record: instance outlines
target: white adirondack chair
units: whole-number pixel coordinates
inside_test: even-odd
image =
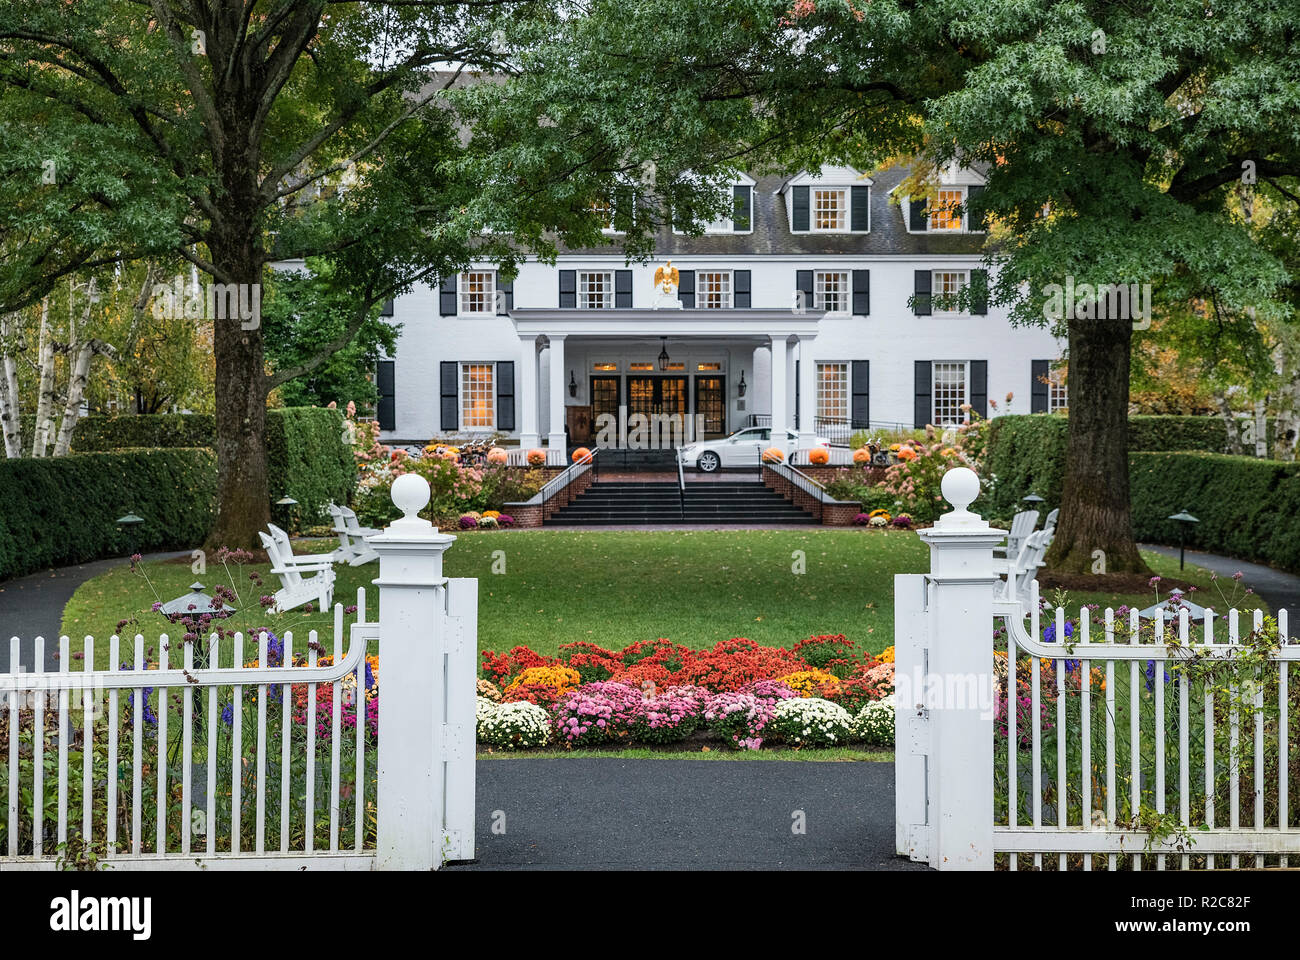
[[[1005,551],[1005,556],[1009,561],[1017,557],[1026,539],[1034,530],[1040,514],[1037,510],[1021,511],[1014,516],[1008,536]]]
[[[366,537],[378,535],[381,531],[373,528],[361,527],[354,511],[349,508],[343,507],[340,509],[344,522],[346,532],[351,541],[352,557],[346,561],[353,566],[359,566],[379,558],[377,552],[365,541]]]
[[[1015,560],[1007,566],[1004,584],[1001,590],[1001,599],[1017,600],[1024,604],[1030,600],[1030,583],[1036,579],[1038,570],[1042,565],[1049,541],[1049,537],[1054,531],[1043,530],[1031,533],[1025,540]]]
[[[271,534],[259,532],[259,536],[271,562],[271,572],[279,578],[282,587],[273,594],[275,603],[270,612],[282,613],[314,600],[321,611],[329,611],[335,577],[333,562],[328,555],[293,555],[286,532],[270,524]]]
[[[1044,523],[1044,529],[1055,528],[1059,514],[1059,508],[1055,508],[1047,514]]]
[[[339,506],[331,502],[327,508],[333,521],[332,532],[338,536],[340,545],[328,555],[336,562],[349,562],[355,554],[354,548],[350,541],[342,511]]]

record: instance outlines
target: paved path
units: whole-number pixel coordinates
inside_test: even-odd
[[[1271,567],[1188,549],[1186,553],[1186,562],[1217,572],[1222,577],[1230,577],[1236,572],[1242,572],[1244,586],[1253,588],[1274,613],[1283,608],[1293,612],[1300,611],[1300,577]],[[1180,550],[1175,547],[1140,544],[1140,548],[1177,558]],[[1216,606],[1217,595],[1198,592],[1197,599],[1202,605]],[[1232,586],[1224,585],[1224,593],[1230,597],[1232,593]]]
[[[478,761],[476,863],[450,867],[454,870],[639,869],[809,869],[902,870],[926,868],[894,855],[894,765],[880,762],[569,759],[544,760],[489,758]],[[794,833],[795,811],[801,811],[807,832]],[[504,824],[504,832],[493,833],[493,824]]]
[[[56,654],[63,609],[78,587],[87,580],[128,563],[127,557],[102,560],[40,572],[0,583],[0,673],[9,671],[9,638],[16,636],[20,638],[20,664],[26,669],[31,669],[34,657],[34,638],[39,635],[46,639],[44,669],[57,670]],[[189,554],[185,551],[145,555],[145,559],[151,561]]]

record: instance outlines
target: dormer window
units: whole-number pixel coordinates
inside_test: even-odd
[[[929,227],[930,231],[960,231],[962,227],[962,211],[965,198],[965,191],[961,188],[939,189],[937,202],[930,210],[930,218]]]
[[[813,232],[842,232],[845,228],[847,212],[847,189],[813,189],[812,194],[812,219],[811,228]]]
[[[870,228],[870,192],[872,181],[852,168],[827,165],[814,172],[804,172],[788,181],[779,191],[786,203],[791,232],[798,233],[868,233]]]
[[[908,199],[908,231],[914,233],[938,232],[951,233],[981,233],[987,230],[983,216],[975,216],[969,210],[970,205],[984,189],[983,185],[942,185],[932,198],[917,196]]]
[[[753,211],[753,182],[747,178],[735,182],[721,184],[719,188],[722,193],[718,201],[726,206],[729,199],[730,215],[725,215],[703,225],[703,234],[710,235],[744,233],[752,233]],[[679,235],[685,232],[680,224],[674,224],[673,231]]]

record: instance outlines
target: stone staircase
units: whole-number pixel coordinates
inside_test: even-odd
[[[686,484],[684,516],[677,482],[620,480],[595,482],[544,522],[547,527],[560,526],[657,524],[668,525],[724,523],[750,523],[790,525],[810,525],[819,523],[811,513],[796,506],[758,480],[691,482]]]

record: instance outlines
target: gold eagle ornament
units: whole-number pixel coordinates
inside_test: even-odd
[[[671,294],[678,288],[680,276],[678,269],[672,266],[672,261],[668,260],[665,265],[657,268],[654,275],[654,285],[665,294]]]

